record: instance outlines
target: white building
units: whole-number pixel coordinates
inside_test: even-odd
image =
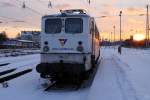
[[[33,48],[33,41],[25,40],[9,39],[5,41],[1,44],[0,43],[0,48],[5,48],[3,49],[10,48]]]
[[[40,31],[22,31],[21,34],[21,40],[26,40],[33,41],[35,47],[40,47]]]

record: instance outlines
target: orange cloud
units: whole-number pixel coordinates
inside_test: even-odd
[[[109,37],[109,33],[113,32],[113,27],[115,24],[116,28],[116,34],[120,33],[119,32],[119,11],[121,10],[123,11],[122,18],[122,30],[123,34],[128,34],[133,33],[137,30],[141,32],[144,32],[145,30],[145,16],[138,16],[141,14],[145,14],[146,11],[143,5],[143,8],[139,7],[135,7],[129,6],[128,5],[132,4],[132,6],[135,2],[135,6],[137,1],[138,0],[123,0],[125,1],[117,0],[91,0],[91,2],[90,6],[86,0],[72,0],[74,1],[66,0],[52,0],[52,2],[53,8],[49,8],[47,7],[48,3],[48,0],[26,0],[26,5],[43,14],[51,14],[56,13],[61,9],[71,9],[76,8],[87,9],[87,11],[93,16],[95,17],[108,16],[104,18],[96,18],[99,29],[102,32],[103,36]],[[36,13],[35,13],[29,9],[21,9],[21,5],[16,1],[14,0],[14,2],[10,2],[10,0],[5,0],[6,2],[2,4],[0,2],[0,7],[5,5],[6,7],[7,8],[4,7],[0,9],[1,15],[3,15],[23,20],[24,21],[26,22],[22,23],[18,23],[10,22],[6,24],[1,24],[1,26],[7,26],[7,31],[11,37],[17,34],[20,30],[27,29],[39,29],[40,27],[40,18],[43,16]],[[147,2],[143,0],[142,1],[138,1],[138,3],[143,2]],[[12,6],[15,5],[15,7],[9,7],[7,6]],[[134,32],[129,30],[133,29],[135,31]],[[4,20],[7,21],[11,21],[10,19],[8,20]],[[17,28],[13,27],[16,26]]]
[[[128,23],[133,24],[142,24],[142,25],[146,22],[143,21],[131,18],[129,18],[128,21]]]
[[[143,8],[139,8],[129,7],[131,8],[127,8],[124,10],[124,14],[127,15],[131,15],[140,16],[141,14],[145,14],[145,9]]]

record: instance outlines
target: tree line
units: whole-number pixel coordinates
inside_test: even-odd
[[[1,32],[0,35],[0,43],[2,43],[7,40],[8,40],[8,37],[5,31],[3,32]]]

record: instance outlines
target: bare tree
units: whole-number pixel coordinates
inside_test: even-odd
[[[7,35],[5,31],[4,30],[1,34],[0,32],[0,43],[2,43],[8,39]]]
[[[16,39],[21,39],[21,34],[19,32],[16,36]]]

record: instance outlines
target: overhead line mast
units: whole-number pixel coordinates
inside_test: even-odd
[[[88,0],[89,6],[91,4],[91,0]]]
[[[146,19],[146,47],[150,46],[149,45],[149,28],[150,30],[149,25],[149,5],[146,5],[147,10]]]

